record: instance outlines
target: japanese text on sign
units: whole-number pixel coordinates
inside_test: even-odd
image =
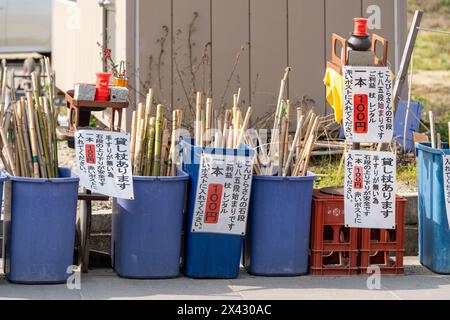
[[[346,153],[345,160],[345,203],[344,207],[345,215],[345,223],[348,227],[371,228],[380,228],[395,229],[396,168],[395,154],[388,152],[381,152],[353,150]]]
[[[132,174],[130,156],[130,152],[129,135],[125,133],[95,130],[78,130],[75,135],[76,155],[80,178],[80,185],[81,185],[92,191],[119,198],[134,199]]]
[[[195,204],[192,223],[192,232],[202,232],[228,234],[245,235],[245,230],[251,189],[253,160],[249,157],[237,155],[225,155],[207,154],[203,153],[201,157]]]
[[[393,131],[394,119],[392,97],[392,86],[391,71],[386,67],[376,67],[344,66],[343,70],[344,80],[344,92],[343,96],[344,116],[344,130],[347,141],[352,142],[391,142],[393,135]]]
[[[443,155],[443,174],[444,188],[445,200],[447,219],[450,230],[450,155]]]

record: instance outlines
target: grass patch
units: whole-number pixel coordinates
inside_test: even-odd
[[[401,163],[397,165],[397,181],[406,183],[407,184],[415,184],[417,180],[417,165],[415,161],[413,162],[407,163],[405,164]]]
[[[418,35],[414,51],[414,68],[417,70],[450,70],[450,55],[449,36],[445,34],[431,33],[432,32],[421,31]]]
[[[333,186],[343,185],[344,181],[344,166],[342,169],[338,177],[340,159],[328,159],[324,157],[324,158],[317,160],[310,166],[309,170],[318,176],[314,183],[314,188],[319,188]],[[417,182],[417,165],[415,161],[411,162],[401,160],[399,154],[398,156],[399,160],[397,164],[397,181],[404,184],[413,185]]]

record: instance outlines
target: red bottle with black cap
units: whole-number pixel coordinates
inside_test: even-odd
[[[348,45],[352,50],[361,51],[368,51],[371,47],[371,40],[369,35],[367,31],[367,24],[368,20],[365,18],[354,18],[354,30],[351,36],[348,40]]]

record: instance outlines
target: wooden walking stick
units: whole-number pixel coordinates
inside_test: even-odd
[[[7,67],[4,67],[3,71],[2,82],[1,92],[0,103],[0,124],[1,124],[3,120],[3,116],[5,107],[6,89],[7,83],[7,71],[8,71]]]
[[[147,161],[145,169],[145,176],[149,176],[152,174],[153,162],[154,155],[155,135],[155,130],[156,118],[151,116],[150,121],[150,125],[148,138],[147,143]]]
[[[211,128],[211,124],[212,108],[212,98],[207,98],[206,103],[206,110],[205,129],[206,133],[205,138],[205,144],[206,146],[210,146],[212,137],[211,136],[211,131],[210,133]]]
[[[169,168],[169,176],[175,176],[176,174],[176,163],[177,159],[176,158],[177,154],[176,150],[177,142],[177,132],[179,128],[178,125],[178,121],[179,123],[178,117],[179,113],[177,109],[172,112],[172,126],[171,145],[170,149]]]
[[[163,112],[163,105],[159,104],[157,107],[156,119],[155,128],[155,148],[154,153],[153,166],[152,175],[155,176],[159,176],[160,174],[161,151],[162,138]]]
[[[56,133],[57,119],[57,115],[56,108],[54,102],[54,81],[51,69],[50,61],[48,57],[44,57],[44,61],[47,75],[48,97],[50,106],[50,126],[52,134],[52,144],[54,173],[55,177],[58,177],[58,166],[59,168],[58,159],[57,140]]]
[[[31,73],[34,95],[34,99],[36,112],[38,123],[37,122],[39,132],[38,136],[41,142],[42,148],[41,152],[44,158],[45,165],[47,177],[51,178],[53,176],[52,172],[54,172],[50,166],[47,138],[46,134],[43,120],[42,111],[39,99],[39,91],[38,80],[35,72]]]
[[[33,173],[33,177],[38,178],[40,177],[39,170],[40,164],[39,166],[38,148],[38,144],[35,125],[34,111],[32,101],[32,96],[30,92],[27,93],[27,97],[28,103],[27,102],[28,110],[28,116],[29,132],[30,136],[32,153]]]
[[[131,135],[130,149],[130,153],[131,161],[132,166],[134,166],[134,157],[136,142],[137,122],[137,112],[133,110],[132,115]]]
[[[32,153],[31,148],[29,134],[27,122],[27,114],[25,108],[25,101],[22,99],[18,101],[19,111],[20,125],[19,125],[22,132],[27,159],[28,167],[28,171],[31,178],[33,171]]]
[[[429,113],[430,126],[431,144],[432,148],[436,148],[437,146],[436,135],[435,124],[435,120],[433,111],[430,110]]]
[[[237,142],[237,144],[233,147],[238,148],[239,148],[241,144],[244,140],[244,137],[248,128],[249,125],[252,112],[252,111],[251,107],[248,107],[247,111],[242,128],[241,127],[240,132]]]
[[[298,125],[294,136],[294,140],[293,140],[291,149],[288,155],[288,157],[286,161],[283,173],[283,176],[287,176],[288,173],[291,165],[292,160],[296,151],[296,150],[298,143],[297,143],[300,138],[301,134],[301,127],[302,126]],[[303,120],[304,116],[302,115],[301,115],[299,120],[298,123],[301,123]]]

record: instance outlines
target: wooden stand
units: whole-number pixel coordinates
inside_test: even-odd
[[[99,101],[86,101],[76,100],[73,98],[74,94],[74,90],[70,90],[66,93],[65,97],[69,111],[68,127],[70,132],[76,131],[78,127],[85,127],[89,126],[89,122],[90,116],[92,111],[102,111],[108,108],[112,109],[111,117],[109,126],[110,130],[115,131],[115,116],[116,110],[118,113],[118,128],[120,129],[121,125],[122,115],[122,110],[128,107],[128,102],[121,102]]]

